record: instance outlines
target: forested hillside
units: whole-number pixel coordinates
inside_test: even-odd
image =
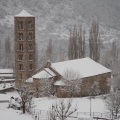
[[[82,24],[83,27],[86,31],[86,43],[88,40],[88,31],[90,27],[92,19],[98,19],[100,26],[101,40],[105,42],[102,43],[109,45],[112,41],[117,40],[119,40],[120,35],[120,12],[119,14],[120,8],[120,0],[114,0],[116,1],[110,0],[1,0],[0,3],[0,50],[1,54],[0,56],[1,64],[5,63],[5,41],[9,39],[11,48],[11,54],[13,57],[14,51],[13,47],[14,43],[14,16],[22,11],[22,9],[26,9],[29,13],[33,14],[36,18],[36,40],[38,47],[38,51],[39,51],[43,50],[41,49],[46,49],[46,47],[50,38],[53,40],[54,49],[58,52],[60,48],[61,49],[67,52],[67,50],[68,42],[67,42],[69,35],[69,31],[74,25],[79,26]],[[39,52],[39,56],[40,56],[40,52]]]

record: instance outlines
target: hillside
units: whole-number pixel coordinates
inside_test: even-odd
[[[69,36],[69,30],[75,25],[80,26],[81,23],[83,27],[86,31],[86,42],[88,39],[88,31],[90,27],[91,21],[94,19],[98,19],[100,26],[101,38],[104,43],[105,44],[109,45],[109,43],[110,43],[116,39],[119,40],[120,36],[120,21],[119,23],[120,17],[120,12],[119,14],[120,6],[120,0],[114,0],[116,1],[110,0],[19,0],[6,0],[2,1],[2,0],[0,2],[0,43],[2,43],[0,46],[2,45],[4,46],[5,39],[9,36],[11,43],[11,47],[14,51],[13,47],[14,43],[14,15],[18,14],[19,13],[24,9],[25,9],[36,17],[36,40],[39,50],[44,49],[45,49],[49,39],[50,37],[53,41],[54,47],[57,51],[59,47],[61,49],[65,49],[66,52],[68,43],[67,41]],[[2,47],[0,47],[1,49],[0,51],[4,51]]]
[[[105,27],[104,30],[109,33],[110,32],[110,28],[113,29],[112,32],[118,32],[115,30],[120,30],[120,24],[119,19],[120,21],[120,15],[118,11],[120,10],[120,1],[118,0],[112,1],[114,0],[74,0],[76,1],[68,0],[20,0],[21,1],[15,0],[3,0],[5,1],[0,1],[0,22],[2,26],[3,24],[3,28],[7,27],[11,27],[12,33],[11,32],[9,33],[5,28],[5,33],[7,31],[9,36],[13,36],[13,16],[19,13],[24,8],[28,10],[31,14],[35,15],[36,19],[36,24],[37,36],[39,36],[39,38],[37,37],[38,40],[46,38],[47,40],[50,36],[54,39],[67,39],[68,30],[75,24],[80,25],[81,23],[88,27],[93,19],[96,18],[98,19],[101,25]],[[47,37],[48,38],[45,37],[47,33]]]

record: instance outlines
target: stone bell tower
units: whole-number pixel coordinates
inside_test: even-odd
[[[15,78],[16,82],[19,82],[24,81],[30,77],[35,70],[35,17],[27,12],[26,10],[22,10],[20,14],[14,16],[14,28],[15,36],[14,40],[15,46],[14,51],[15,49]]]

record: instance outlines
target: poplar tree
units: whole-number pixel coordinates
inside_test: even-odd
[[[12,57],[11,59],[12,55],[10,44],[10,40],[8,36],[5,40],[5,67],[10,68],[12,64]]]
[[[47,47],[46,54],[47,60],[53,61],[52,60],[52,39],[49,39],[49,42]]]
[[[99,26],[98,21],[93,20],[92,23],[89,33],[89,50],[90,50],[89,54],[90,58],[97,62],[99,62],[100,56],[100,39]]]
[[[79,29],[78,30],[76,26],[75,25],[73,30],[70,30],[69,44],[68,49],[68,56],[69,60],[81,58],[84,58],[85,56],[85,32],[82,28],[82,27],[81,25]]]

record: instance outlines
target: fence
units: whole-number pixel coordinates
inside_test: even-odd
[[[9,103],[9,100],[0,100],[0,103]]]
[[[103,118],[112,119],[112,116],[109,112],[105,113],[96,112],[92,112],[91,115],[92,117],[97,118]],[[77,116],[82,115],[90,115],[90,112],[77,112]]]
[[[32,113],[34,120],[48,120],[49,116],[49,112],[45,110],[36,109],[32,111]],[[92,111],[91,116],[95,118],[99,118],[112,119],[112,115],[111,114],[107,112],[107,113],[93,112]],[[73,113],[70,117],[70,118],[67,119],[69,120],[73,119],[72,120],[76,118],[78,117],[76,116],[83,115],[90,115],[90,112],[77,112]]]
[[[37,109],[33,110],[31,112],[33,116],[34,120],[48,120],[49,114],[48,116],[48,111],[44,110]]]

